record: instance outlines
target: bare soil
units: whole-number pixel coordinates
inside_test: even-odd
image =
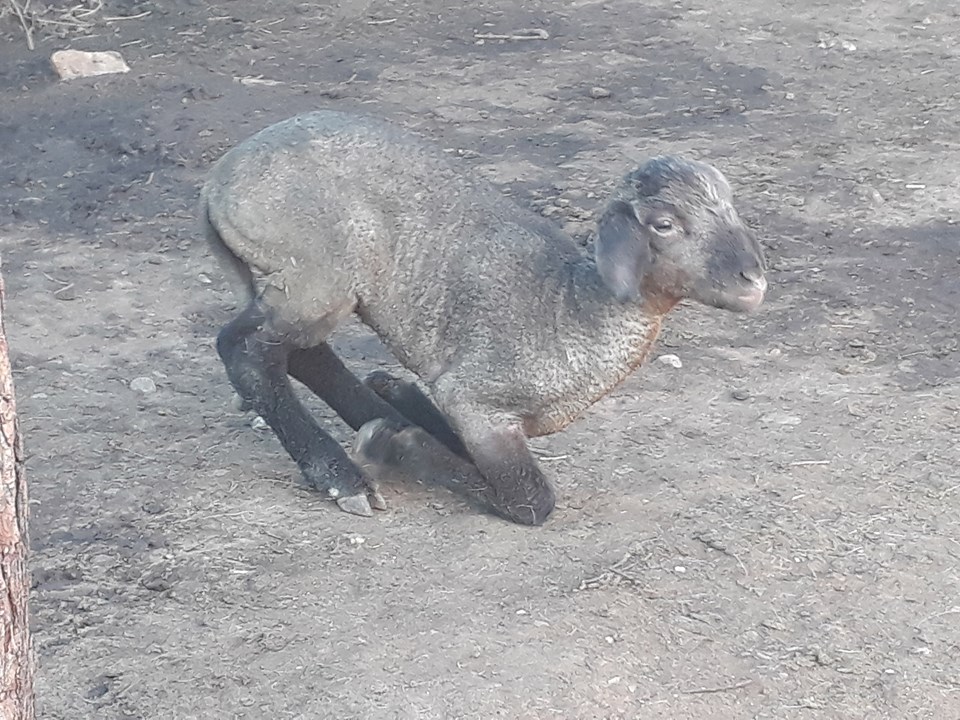
[[[32,494],[33,606],[41,718],[67,720],[129,718],[799,719],[960,718],[960,393],[958,335],[960,295],[960,9],[953,0],[792,2],[782,0],[392,1],[115,0],[47,3],[31,52],[7,0],[0,23],[0,229],[10,334]],[[672,315],[657,352],[679,355],[683,368],[653,361],[567,431],[534,444],[560,486],[561,506],[543,529],[516,527],[476,512],[441,490],[400,484],[385,488],[390,509],[369,520],[346,515],[304,486],[276,440],[236,410],[212,340],[236,304],[197,231],[194,208],[204,173],[226,148],[273,121],[317,107],[348,108],[393,119],[462,156],[464,171],[482,174],[588,241],[593,214],[616,178],[649,154],[679,151],[719,165],[734,181],[743,213],[760,229],[772,265],[770,303],[748,319],[686,305]],[[58,48],[122,51],[130,74],[60,82],[49,69],[49,55]],[[354,325],[335,341],[358,372],[393,365],[374,338]],[[316,402],[315,411],[349,444],[349,432]]]

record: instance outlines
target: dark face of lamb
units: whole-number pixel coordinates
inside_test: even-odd
[[[764,275],[765,263],[761,247],[754,234],[744,225],[733,206],[730,186],[722,174],[710,165],[673,156],[654,158],[626,177],[598,223],[597,264],[605,283],[620,301],[662,299],[669,302],[689,298],[714,307],[740,312],[752,312],[762,304],[767,285]]]

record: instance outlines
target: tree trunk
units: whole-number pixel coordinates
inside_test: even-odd
[[[4,287],[0,276],[0,720],[34,720],[33,669],[34,665],[29,632],[28,597],[30,583],[26,565],[28,545],[27,532],[28,501],[23,466],[23,453],[17,417],[11,368],[3,318]]]

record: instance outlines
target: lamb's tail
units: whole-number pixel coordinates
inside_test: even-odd
[[[201,190],[199,214],[205,236],[213,254],[230,277],[231,283],[248,304],[254,299],[256,292],[253,275],[250,269],[230,248],[225,242],[211,216],[206,186]]]

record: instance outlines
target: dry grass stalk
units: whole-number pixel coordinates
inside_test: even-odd
[[[29,50],[36,49],[35,36],[38,30],[48,30],[61,37],[71,34],[91,31],[95,24],[95,16],[103,10],[103,0],[88,0],[65,7],[56,7],[48,5],[41,5],[35,8],[31,6],[32,0],[0,0],[0,20],[6,15],[11,14],[16,18],[22,29]]]

